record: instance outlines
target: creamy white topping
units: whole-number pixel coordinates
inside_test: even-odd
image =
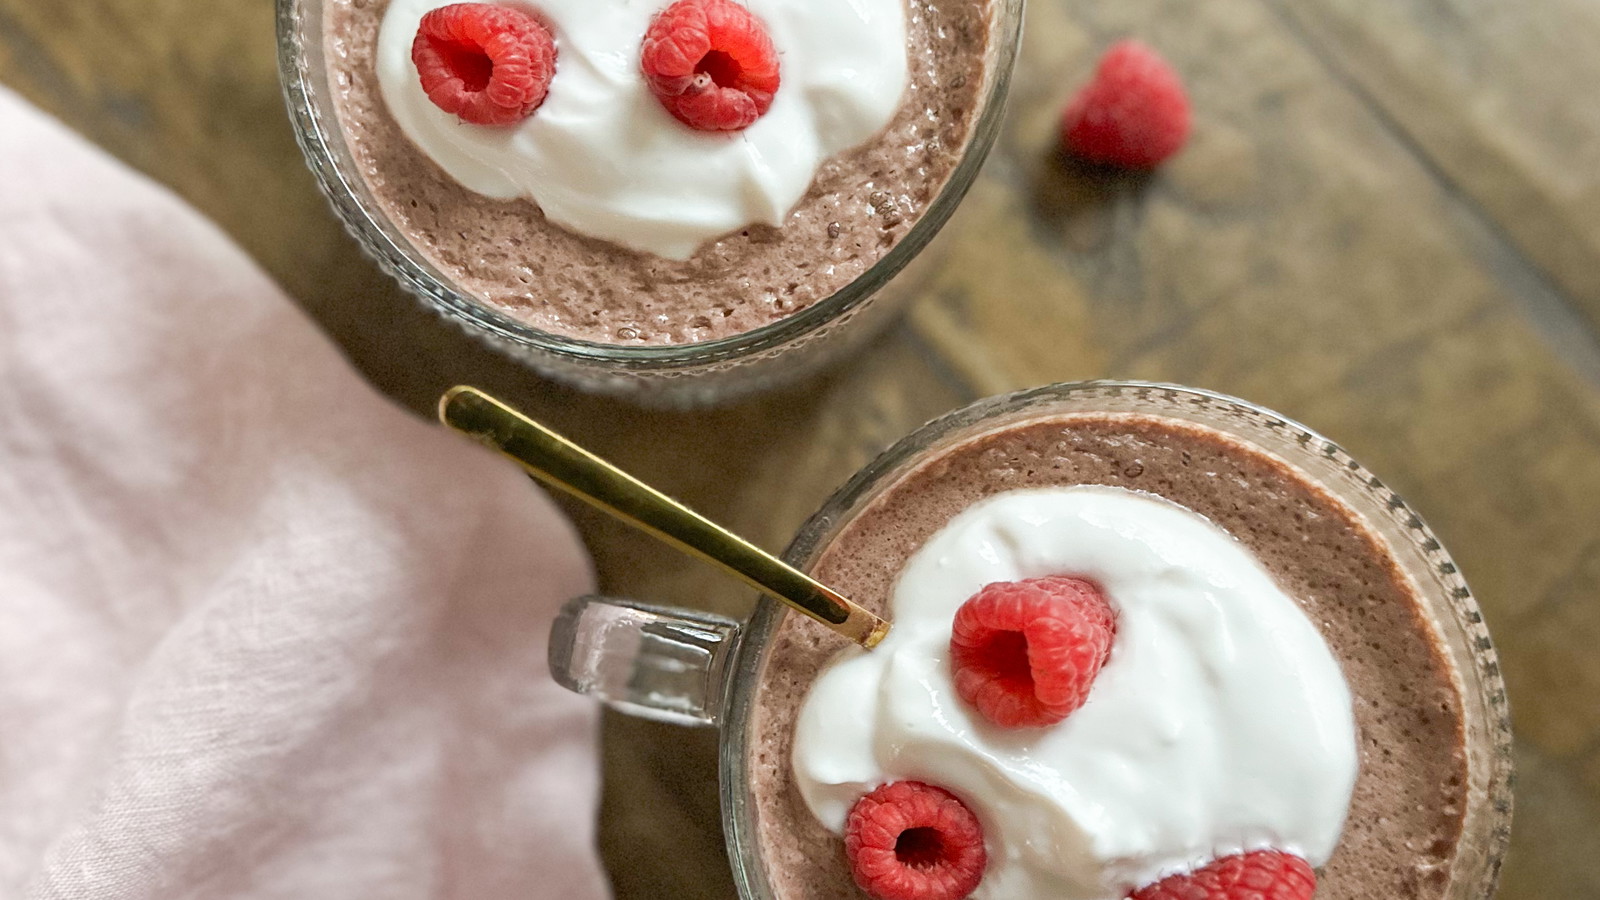
[[[798,719],[793,765],[804,798],[824,826],[841,833],[849,809],[863,793],[889,780],[916,779],[943,786],[967,802],[983,826],[991,862],[974,897],[983,900],[1119,900],[1130,890],[1227,854],[1268,847],[1294,852],[1317,866],[1327,861],[1339,839],[1358,768],[1351,696],[1337,663],[1314,625],[1243,547],[1210,521],[1164,500],[1112,487],[1077,487],[1014,491],[986,500],[956,516],[907,562],[892,597],[892,631],[874,651],[846,650],[816,681]],[[987,723],[956,696],[947,652],[952,620],[958,607],[986,584],[1055,574],[1081,575],[1099,584],[1119,615],[1113,649],[1085,705],[1057,726],[1008,731]]]
[[[732,135],[693,131],[671,117],[649,91],[640,70],[640,44],[651,19],[669,0],[538,0],[537,4],[506,3],[539,14],[552,28],[558,48],[557,69],[546,100],[534,115],[516,126],[486,127],[463,123],[434,106],[423,92],[409,52],[422,16],[446,0],[392,0],[382,23],[377,54],[378,77],[385,102],[404,133],[465,188],[494,198],[532,198],[551,221],[576,232],[668,258],[686,259],[704,242],[756,222],[781,226],[828,157],[867,141],[888,125],[899,105],[908,80],[904,0],[746,0],[746,5],[766,23],[781,60],[781,85],[768,112],[746,130]]]

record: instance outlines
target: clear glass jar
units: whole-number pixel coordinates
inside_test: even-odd
[[[1362,516],[1383,538],[1414,583],[1462,681],[1469,793],[1462,835],[1448,877],[1448,900],[1485,900],[1493,895],[1510,834],[1513,770],[1509,708],[1497,658],[1478,607],[1454,562],[1422,520],[1398,496],[1333,442],[1272,411],[1220,394],[1180,386],[1119,382],[1090,382],[1049,386],[985,400],[931,422],[894,445],[843,485],[801,529],[784,556],[790,563],[807,570],[837,533],[883,490],[932,454],[1006,424],[1066,413],[1140,413],[1193,422],[1230,435],[1294,466]],[[788,609],[766,597],[744,623],[702,613],[651,607],[627,601],[589,597],[570,602],[552,632],[550,670],[565,687],[595,696],[625,712],[683,724],[711,724],[719,727],[723,822],[735,878],[743,900],[773,900],[757,838],[756,806],[750,792],[748,756],[756,737],[749,727],[770,639]]]
[[[634,346],[585,341],[541,331],[477,302],[418,251],[375,201],[357,167],[339,123],[324,48],[324,0],[276,0],[280,75],[298,142],[313,173],[345,227],[372,259],[426,306],[484,342],[546,376],[585,390],[626,396],[648,404],[683,405],[713,402],[794,380],[845,354],[887,324],[920,284],[916,270],[932,269],[939,253],[930,246],[973,183],[997,135],[1020,39],[1024,0],[995,0],[992,7],[990,54],[971,139],[945,186],[912,228],[883,258],[843,289],[786,318],[732,337],[684,345]]]

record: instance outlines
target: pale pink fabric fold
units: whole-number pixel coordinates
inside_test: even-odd
[[[0,90],[0,898],[139,900],[604,898],[606,890],[593,848],[598,779],[594,708],[554,686],[544,668],[547,627],[559,602],[590,587],[590,566],[567,521],[509,465],[395,408],[361,381],[311,323],[222,234],[174,198]]]

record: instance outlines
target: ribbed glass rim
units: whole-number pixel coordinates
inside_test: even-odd
[[[344,225],[376,262],[406,289],[444,313],[496,340],[573,361],[641,372],[697,367],[757,354],[794,342],[861,306],[902,269],[935,237],[969,191],[998,135],[1020,40],[1024,0],[996,0],[992,47],[996,54],[986,72],[987,86],[971,139],[944,187],[910,231],[874,265],[841,290],[785,318],[734,336],[690,344],[631,346],[574,339],[533,328],[471,299],[399,235],[371,197],[350,155],[331,99],[323,56],[323,0],[275,0],[280,80],[298,143],[321,188]]]
[[[1416,582],[1420,573],[1437,583],[1449,617],[1438,622],[1460,677],[1468,731],[1469,789],[1482,795],[1464,811],[1461,850],[1471,839],[1483,842],[1466,859],[1458,852],[1447,895],[1450,900],[1479,900],[1493,896],[1510,837],[1514,767],[1509,703],[1497,656],[1479,608],[1457,566],[1427,524],[1400,497],[1338,445],[1307,426],[1267,408],[1222,393],[1169,383],[1099,380],[1048,385],[984,399],[930,421],[891,446],[842,485],[800,529],[784,553],[785,560],[805,570],[835,532],[880,491],[916,465],[931,450],[970,438],[974,427],[1011,416],[1022,422],[1033,407],[1048,416],[1051,404],[1097,399],[1122,402],[1150,400],[1242,414],[1275,436],[1338,467],[1338,484],[1317,476],[1262,442],[1259,435],[1243,434],[1209,421],[1194,420],[1238,439],[1299,470],[1363,517],[1359,495],[1384,512],[1385,537],[1404,534],[1408,547],[1390,546],[1399,557],[1406,548],[1427,562],[1425,574],[1406,569]],[[730,676],[725,681],[719,761],[724,827],[735,880],[744,898],[773,897],[756,833],[748,774],[748,724],[770,647],[768,639],[787,612],[785,606],[764,596],[739,634]],[[1105,410],[1179,418],[1170,408]],[[1482,728],[1487,747],[1475,757],[1471,730],[1475,724]]]

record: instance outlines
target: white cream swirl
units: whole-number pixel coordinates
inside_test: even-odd
[[[908,561],[894,592],[892,633],[872,652],[846,651],[817,680],[800,713],[792,762],[802,794],[823,825],[838,832],[859,795],[888,780],[915,779],[941,785],[969,803],[983,827],[991,862],[974,897],[983,900],[1116,900],[1137,887],[1229,854],[1268,846],[1297,853],[1320,866],[1339,840],[1358,768],[1351,696],[1337,663],[1314,625],[1243,547],[1206,519],[1161,499],[1110,487],[1078,487],[1014,491],[986,500],[956,516]],[[1076,574],[1098,582],[1117,611],[1118,628],[1111,655],[1084,706],[1056,727],[1034,730],[1001,730],[968,709],[955,693],[948,658],[951,623],[958,606],[988,583],[1049,575]]]
[[[530,197],[552,222],[579,233],[666,258],[687,259],[704,242],[756,222],[780,226],[810,185],[821,162],[882,132],[895,115],[908,81],[905,0],[744,0],[766,24],[780,56],[782,84],[768,112],[746,130],[733,135],[693,131],[672,118],[650,93],[639,67],[641,41],[651,19],[669,0],[544,0],[506,3],[538,14],[552,26],[558,49],[557,70],[546,99],[536,113],[515,127],[466,125],[434,106],[423,92],[409,52],[422,16],[446,0],[392,0],[382,23],[377,52],[378,77],[384,100],[406,136],[467,189],[496,198]]]

